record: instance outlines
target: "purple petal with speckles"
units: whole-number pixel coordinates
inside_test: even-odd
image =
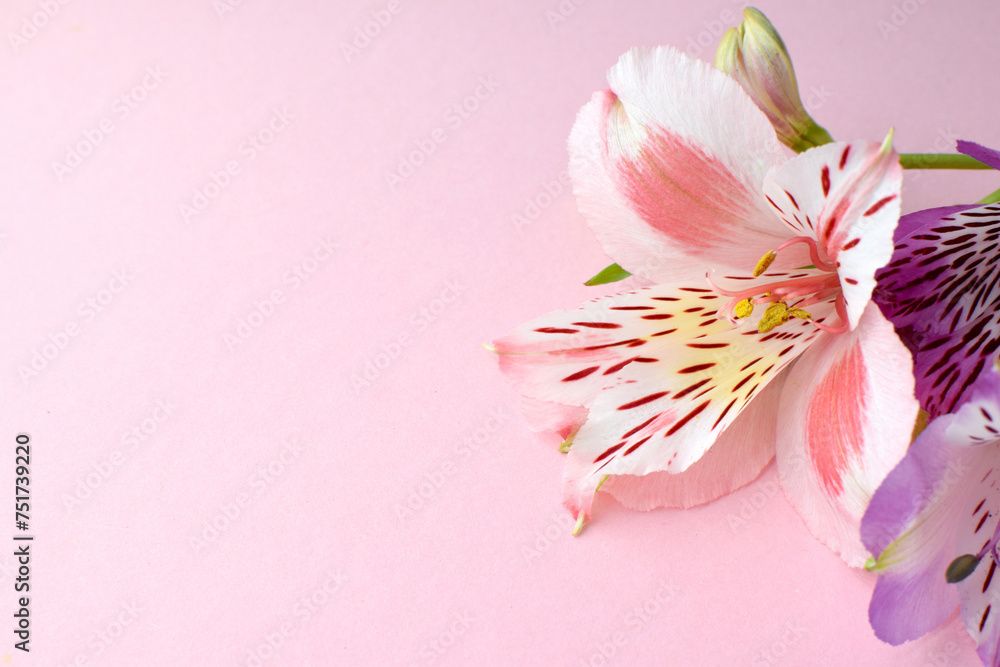
[[[965,154],[996,169],[1000,169],[1000,151],[993,150],[976,143],[962,140],[957,140],[957,150],[961,153]]]
[[[927,209],[907,214],[901,217],[894,233],[894,240],[897,245],[913,234],[926,227],[936,225],[943,218],[968,209],[974,208],[978,205],[966,204]]]
[[[877,273],[877,287],[872,296],[914,356],[917,395],[923,408],[933,417],[954,411],[963,401],[976,378],[1000,346],[1000,204],[972,207],[948,207],[928,210],[904,216],[899,226],[910,229],[903,237],[897,237],[893,259]]]

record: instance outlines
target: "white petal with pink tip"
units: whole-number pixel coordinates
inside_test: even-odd
[[[875,304],[869,304],[855,331],[834,336],[824,336],[799,359],[785,382],[778,422],[777,459],[779,473],[786,496],[815,535],[853,566],[862,566],[869,555],[860,540],[859,523],[877,486],[905,454],[918,410],[909,354]]]
[[[675,282],[712,269],[730,271],[752,267],[760,256],[781,241],[784,231],[761,193],[765,174],[787,157],[765,116],[733,79],[703,62],[688,57],[667,46],[653,49],[632,49],[608,73],[611,90],[600,92],[580,112],[570,138],[570,171],[580,210],[610,257],[627,270],[658,283]],[[794,250],[782,258],[781,268],[803,267],[805,254]]]

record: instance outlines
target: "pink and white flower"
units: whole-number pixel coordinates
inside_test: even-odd
[[[916,413],[910,355],[870,299],[876,270],[890,260],[899,209],[901,169],[888,141],[827,144],[788,159],[767,119],[733,78],[667,47],[631,50],[609,71],[610,90],[598,92],[580,112],[570,138],[571,174],[580,210],[610,257],[626,270],[649,281],[649,287],[597,299],[576,310],[556,312],[525,324],[494,343],[502,371],[529,403],[532,424],[570,439],[563,501],[582,526],[599,486],[630,507],[692,506],[713,500],[753,480],[776,454],[785,493],[814,533],[853,565],[862,565],[868,555],[858,536],[858,525],[873,491],[906,451]]]

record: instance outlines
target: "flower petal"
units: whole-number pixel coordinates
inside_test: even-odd
[[[913,392],[910,355],[874,303],[867,308],[854,332],[820,338],[796,363],[785,382],[778,422],[777,459],[779,474],[787,497],[817,538],[855,567],[863,565],[868,555],[858,536],[859,523],[874,490],[906,452],[918,408]]]
[[[994,168],[1000,170],[1000,152],[969,141],[957,140],[957,149],[958,151]]]
[[[769,174],[764,186],[769,202],[782,219],[795,234],[815,238],[822,250],[821,257],[837,267],[851,328],[856,327],[875,286],[875,272],[892,259],[893,233],[899,219],[902,173],[897,154],[889,147],[870,142],[840,142],[811,149],[795,157]]]
[[[976,205],[959,205],[920,210],[901,217],[894,233],[894,240],[898,244],[914,234],[918,233],[925,227],[941,225],[940,220],[946,216],[950,216],[958,212],[976,208]],[[879,281],[882,273],[892,267],[907,263],[911,259],[908,253],[899,253],[900,249],[897,247],[891,263],[879,271]]]
[[[1000,235],[1000,203],[957,210],[953,207],[922,212],[932,214],[931,218],[899,240],[891,264],[878,272],[879,288],[884,295],[887,314],[897,327],[918,326],[919,330],[934,333],[950,332],[979,318],[982,314],[994,310],[996,301],[1000,300],[1000,269],[997,265],[1000,255],[996,252]],[[945,213],[939,217],[932,215],[940,211]]]
[[[564,441],[572,436],[586,420],[588,412],[586,407],[574,406],[553,402],[542,401],[521,395],[520,400],[521,410],[530,429],[537,432],[553,433],[557,435]]]
[[[749,271],[762,254],[781,241],[782,226],[774,219],[760,191],[765,175],[770,168],[785,161],[785,153],[765,116],[735,81],[712,67],[666,46],[653,49],[632,49],[608,73],[611,90],[600,92],[581,110],[570,137],[570,171],[579,208],[609,256],[628,271],[659,283],[675,282],[703,274],[708,269]],[[808,264],[788,257],[785,268]],[[798,260],[807,256],[797,250]]]
[[[654,351],[660,352],[668,340],[672,342],[681,336],[679,330],[709,333],[701,325],[711,321],[712,330],[732,328],[729,322],[715,319],[715,313],[725,300],[705,287],[686,287],[656,286],[596,299],[575,310],[554,312],[523,325],[492,344],[499,357],[500,369],[519,393],[543,401],[553,401],[567,405],[590,406],[601,390],[620,383],[619,373],[628,364],[650,365],[660,360],[649,355]]]
[[[659,507],[677,507],[688,508],[706,503],[733,492],[756,479],[774,457],[775,424],[782,381],[780,376],[761,390],[703,456],[683,472],[675,473],[665,471],[655,472],[643,476],[629,475],[613,475],[600,487],[630,509],[644,511]]]
[[[971,448],[979,451],[965,453],[969,469],[976,472],[967,476],[965,481],[971,482],[965,493],[955,494],[962,499],[962,512],[958,521],[958,534],[953,556],[967,553],[976,554],[993,538],[1000,512],[1000,443],[994,440],[990,445]],[[957,584],[962,617],[968,631],[979,646],[979,653],[985,664],[995,665],[1000,651],[1000,576],[996,576],[998,561],[987,551],[973,573]],[[1000,417],[1000,405],[995,394],[990,406],[994,418]],[[974,401],[964,406],[970,414],[979,410]],[[1000,421],[993,421],[992,428],[1000,427]]]
[[[877,637],[895,646],[917,638],[936,628],[951,616],[959,602],[957,589],[945,581],[944,573],[955,556],[955,538],[959,518],[965,511],[962,489],[967,485],[972,471],[965,448],[954,448],[947,436],[950,416],[932,422],[912,445],[903,459],[887,476],[873,496],[861,523],[861,535],[865,547],[878,558],[875,570],[879,575],[869,609],[869,619]]]
[[[966,400],[970,388],[1000,346],[1000,311],[993,311],[949,335],[919,337],[914,360],[914,374],[916,378],[916,392],[922,406],[932,418],[953,411]]]
[[[945,426],[936,420],[925,431],[875,493],[862,522],[861,533],[866,547],[879,558],[875,569],[880,576],[875,588],[869,610],[871,625],[880,639],[894,645],[917,638],[934,629],[950,617],[958,604],[958,590],[946,582],[944,573],[956,554],[954,545],[958,521],[965,510],[961,488],[968,483],[971,469],[967,452],[949,446]]]
[[[946,421],[948,440],[955,445],[964,445],[969,471],[955,496],[964,501],[955,544],[955,555],[968,553],[977,554],[987,546],[995,536],[1000,510],[1000,373],[994,363],[978,378],[968,400],[954,416],[947,415],[938,421]],[[961,615],[968,631],[979,646],[979,655],[985,664],[996,665],[1000,656],[1000,576],[995,576],[998,563],[996,551],[987,551],[975,571],[957,585],[961,602]]]
[[[953,411],[967,393],[972,383],[1000,346],[1000,255],[997,250],[1000,233],[1000,204],[956,210],[952,207],[921,212],[923,224],[917,228],[907,219],[907,227],[913,227],[910,234],[898,240],[892,262],[878,273],[877,300],[914,353],[918,399],[932,417]]]
[[[931,422],[874,494],[861,526],[863,542],[879,558],[874,568],[879,575],[868,614],[877,636],[893,645],[917,638],[946,621],[962,598],[963,616],[972,635],[989,633],[980,649],[995,653],[997,624],[984,617],[988,605],[995,603],[1000,584],[994,584],[995,565],[988,553],[969,577],[955,586],[946,583],[944,573],[951,561],[963,553],[977,554],[992,534],[1000,508],[1000,487],[993,467],[1000,465],[1000,448],[996,439],[1000,424],[1000,376],[993,368],[980,376],[970,401],[955,414],[946,415]]]
[[[638,340],[635,353],[641,353],[651,363],[629,363],[617,372],[618,383],[604,387],[592,405],[587,421],[577,432],[567,463],[564,503],[576,516],[589,514],[593,495],[605,475],[643,475],[657,471],[682,472],[699,460],[755,395],[769,383],[818,336],[824,335],[809,322],[795,318],[766,334],[759,333],[751,317],[734,325],[716,318],[717,300],[708,308],[697,288],[675,288],[659,286],[647,290],[670,308],[660,313],[668,317],[665,328],[657,335]],[[818,304],[819,308],[829,310],[830,304]]]

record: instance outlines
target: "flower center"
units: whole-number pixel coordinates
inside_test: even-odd
[[[768,304],[766,309],[757,326],[759,332],[766,333],[794,317],[808,321],[821,330],[831,333],[844,333],[849,329],[845,303],[836,266],[820,257],[819,248],[813,238],[802,236],[791,239],[764,255],[758,262],[752,273],[753,278],[782,278],[765,282],[744,290],[736,291],[723,289],[714,283],[709,275],[705,276],[714,292],[733,298],[718,310],[718,317],[724,317],[733,323],[750,316],[757,305]],[[807,243],[813,266],[819,273],[788,274],[782,273],[766,275],[766,271],[777,257],[777,253],[796,243]],[[829,301],[833,298],[840,321],[835,327],[815,320],[805,308],[817,303]]]

